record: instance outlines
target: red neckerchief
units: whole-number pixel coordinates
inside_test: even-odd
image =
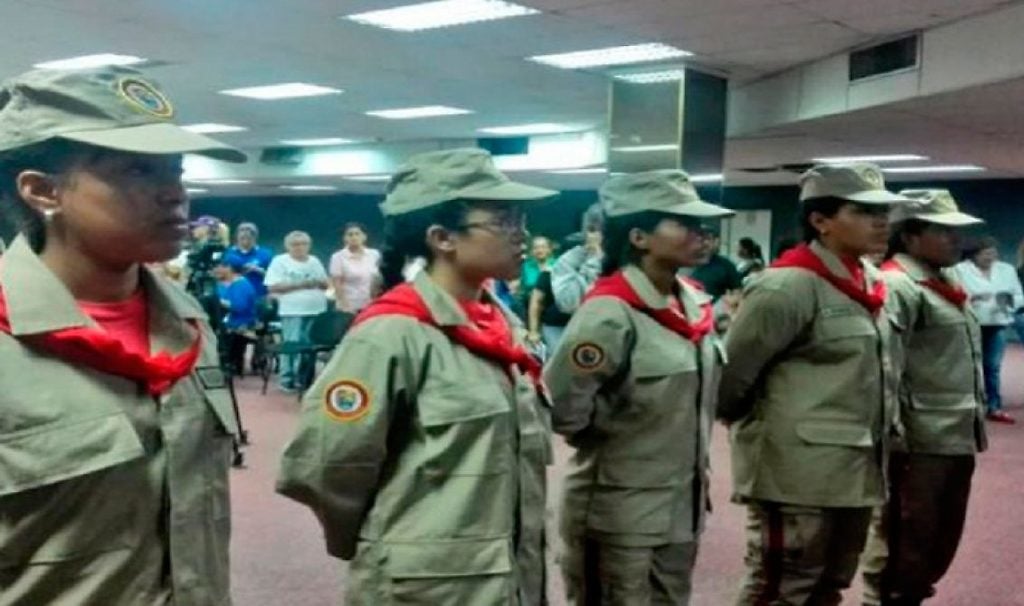
[[[963,308],[968,299],[968,294],[961,286],[952,284],[943,280],[932,277],[925,279],[916,281],[944,298],[956,307]],[[906,268],[901,265],[896,259],[889,259],[880,268],[884,270],[897,271],[903,273],[907,273]]]
[[[128,351],[121,342],[97,327],[73,327],[38,334],[16,337],[28,346],[48,353],[72,363],[87,366],[101,372],[127,378],[144,384],[149,394],[155,396],[166,392],[181,378],[191,373],[201,353],[201,333],[197,332],[197,336],[191,347],[184,353],[174,356],[165,351],[152,355]],[[0,289],[0,332],[12,334],[5,297]],[[196,329],[195,322],[189,322]]]
[[[461,305],[472,324],[438,327],[428,308],[412,284],[406,283],[393,288],[368,306],[354,319],[353,326],[382,315],[400,315],[410,317],[439,329],[451,340],[465,347],[474,354],[500,364],[504,369],[514,365],[539,387],[542,369],[541,363],[524,348],[514,342],[511,330],[502,312],[492,303],[472,302]]]
[[[702,305],[702,318],[695,324],[691,324],[685,316],[679,311],[670,307],[655,309],[648,306],[635,291],[629,283],[621,270],[609,276],[598,279],[585,297],[584,301],[603,296],[613,297],[621,300],[633,308],[649,316],[666,328],[695,343],[699,343],[702,339],[714,329],[714,318],[711,304]]]
[[[885,283],[881,279],[874,282],[872,292],[868,293],[863,286],[857,284],[854,280],[839,277],[832,273],[825,264],[810,248],[806,243],[785,252],[771,267],[778,268],[794,267],[804,269],[812,272],[828,282],[847,296],[864,306],[872,315],[876,315],[883,308],[886,296]]]

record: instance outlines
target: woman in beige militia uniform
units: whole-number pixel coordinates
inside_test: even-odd
[[[525,329],[483,286],[488,279],[515,279],[521,267],[525,203],[549,197],[556,192],[516,183],[497,171],[485,150],[471,149],[434,152],[415,156],[392,177],[382,209],[387,221],[383,269],[386,285],[394,287],[360,314],[323,373],[305,397],[300,424],[283,457],[277,490],[311,508],[323,527],[328,554],[351,561],[346,602],[351,605],[496,606],[540,606],[545,604],[544,540],[545,468],[550,459],[549,405],[540,383],[540,364],[524,348]],[[429,264],[411,283],[399,284],[406,260],[424,256]]]
[[[735,498],[748,507],[747,575],[737,605],[837,605],[855,573],[873,509],[885,499],[884,469],[895,406],[891,353],[894,325],[887,308],[886,288],[875,268],[862,261],[861,256],[884,251],[888,241],[888,212],[906,199],[885,190],[880,169],[870,164],[816,166],[801,177],[801,201],[806,243],[788,251],[748,287],[726,339],[729,362],[721,381],[718,415],[730,428]]]
[[[564,575],[570,604],[615,606],[688,605],[692,572],[708,501],[708,445],[723,358],[719,340],[715,333],[711,298],[697,287],[677,278],[678,270],[699,264],[704,253],[700,222],[732,215],[732,211],[701,200],[683,171],[654,171],[611,178],[599,191],[605,215],[605,269],[570,322],[544,373],[553,395],[555,427],[574,449],[561,514],[565,544]]]
[[[908,190],[900,192],[914,201],[898,207],[890,218],[893,228],[889,259],[882,267],[898,322],[904,329],[899,338],[899,397],[902,438],[895,446],[889,466],[889,500],[871,536],[864,558],[865,605],[917,606],[936,592],[934,587],[953,561],[964,525],[976,454],[985,448],[985,401],[980,326],[968,304],[968,297],[951,268],[960,260],[959,231],[983,221],[960,211],[947,190]]]
[[[19,218],[21,234],[0,261],[0,554],[0,606],[225,606],[230,605],[228,551],[230,517],[228,478],[232,435],[238,432],[229,392],[219,365],[216,342],[202,310],[184,291],[143,267],[175,257],[188,236],[188,200],[181,181],[183,153],[200,153],[231,161],[244,161],[245,155],[207,138],[184,131],[171,123],[175,110],[161,90],[141,73],[125,68],[30,72],[7,81],[0,92],[0,216]]]

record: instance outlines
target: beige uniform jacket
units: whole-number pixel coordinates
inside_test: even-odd
[[[195,334],[186,321],[195,319],[202,329],[204,347],[196,370],[157,400],[132,380],[95,371],[26,347],[17,337],[68,327],[91,325],[63,284],[42,264],[23,239],[18,239],[0,261],[0,276],[14,336],[0,333],[0,605],[197,606],[230,604],[228,570],[230,516],[228,482],[232,437],[238,430],[227,387],[218,365],[216,343],[197,304],[181,290],[144,270],[142,283],[148,294],[152,349],[181,353],[192,344]]]
[[[352,329],[305,399],[299,427],[283,456],[278,491],[309,506],[321,521],[329,554],[353,561],[349,581],[349,604],[512,605],[543,605],[545,469],[551,458],[548,403],[540,398],[530,379],[470,352],[434,327],[405,316],[377,316]],[[414,283],[439,327],[466,324],[468,320],[457,302],[422,273]]]
[[[725,341],[730,362],[722,376],[718,416],[731,423],[730,435],[735,497],[742,499],[754,499],[817,507],[870,507],[885,502],[884,468],[896,406],[892,353],[894,326],[885,308],[874,318],[867,309],[820,277],[802,268],[770,268],[748,287]],[[811,248],[835,275],[850,278],[841,260],[815,242]],[[878,271],[864,264],[869,287],[881,278]]]
[[[545,370],[545,381],[552,392],[554,426],[576,450],[570,466],[562,514],[563,527],[624,546],[651,546],[695,541],[703,527],[707,501],[709,440],[723,355],[717,335],[711,334],[696,344],[669,330],[648,315],[613,297],[599,297],[586,301],[574,315]],[[630,266],[623,271],[628,282],[649,307],[662,310],[669,304],[638,267]],[[679,301],[691,323],[701,318],[701,306],[711,301],[705,293],[684,284]]]
[[[980,327],[970,308],[960,308],[919,282],[940,277],[909,256],[900,254],[894,258],[906,271],[885,271],[883,275],[894,303],[894,316],[905,329],[901,334],[897,367],[901,369],[899,394],[901,423],[905,447],[912,453],[959,455],[976,453],[987,446],[984,421],[985,406]],[[947,271],[944,279],[953,283],[955,272]]]

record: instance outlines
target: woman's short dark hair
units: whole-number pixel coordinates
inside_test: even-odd
[[[369,232],[365,226],[365,225],[359,222],[346,222],[340,231],[340,235],[343,243],[344,243],[344,239],[350,229],[358,229],[369,239]]]
[[[426,241],[426,232],[432,225],[438,225],[450,231],[458,231],[470,207],[462,201],[451,201],[441,204],[403,214],[386,217],[384,228],[384,242],[381,255],[381,271],[384,287],[388,289],[404,282],[403,270],[407,261],[419,257],[427,259],[429,265],[433,259],[433,254]]]
[[[751,237],[744,237],[739,240],[738,244],[739,248],[743,251],[753,260],[763,261],[763,253],[761,248]]]
[[[653,232],[662,220],[668,218],[678,219],[680,216],[654,211],[646,211],[617,217],[606,217],[603,229],[603,246],[605,253],[602,269],[602,275],[607,276],[612,274],[628,264],[637,264],[644,254],[635,248],[630,240],[629,235],[634,228],[648,233]]]
[[[818,239],[821,235],[813,225],[810,220],[811,215],[816,212],[828,218],[836,216],[843,207],[854,202],[840,198],[832,197],[824,197],[820,198],[814,198],[803,202],[801,212],[801,226],[804,242],[809,243],[814,240]]]
[[[889,259],[898,254],[904,254],[908,252],[904,239],[904,236],[919,235],[931,225],[924,221],[917,219],[910,219],[895,225],[890,236],[888,249],[885,258]]]
[[[963,250],[963,255],[965,259],[972,259],[978,255],[981,252],[988,249],[998,249],[999,243],[993,236],[985,236],[967,244]]]
[[[368,231],[364,224],[357,222],[347,222],[341,230],[341,235],[344,236],[349,230],[354,228],[359,230],[368,235]]]
[[[43,218],[22,199],[17,188],[17,178],[22,172],[32,170],[52,175],[58,178],[65,176],[76,160],[83,158],[91,162],[106,150],[95,146],[59,139],[51,139],[31,146],[0,152],[0,215],[13,231],[19,232],[25,236],[33,250],[39,252],[44,248],[46,227]]]

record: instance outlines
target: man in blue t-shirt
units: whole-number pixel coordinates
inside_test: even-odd
[[[226,264],[242,267],[242,274],[252,286],[258,298],[263,299],[267,294],[267,289],[264,283],[266,271],[273,257],[272,251],[258,245],[258,228],[252,223],[245,222],[238,225],[236,229],[236,245],[230,247],[225,253],[223,259]]]

